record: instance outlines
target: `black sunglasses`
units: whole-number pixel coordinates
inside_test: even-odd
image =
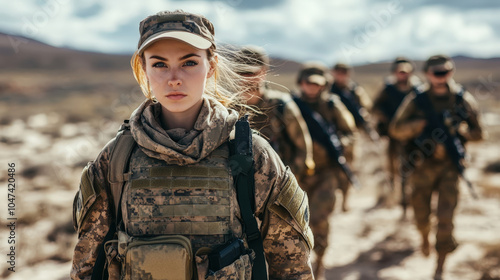
[[[447,75],[450,71],[434,71],[433,74],[436,77],[443,77]]]

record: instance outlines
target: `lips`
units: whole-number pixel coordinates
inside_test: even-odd
[[[166,95],[167,98],[171,100],[178,100],[182,99],[187,96],[186,94],[179,92],[171,92]]]

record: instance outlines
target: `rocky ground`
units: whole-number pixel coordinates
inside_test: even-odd
[[[2,205],[0,211],[0,248],[2,257],[0,263],[0,278],[9,280],[26,279],[45,279],[58,280],[69,279],[72,251],[77,239],[71,224],[72,201],[77,188],[81,170],[87,161],[92,159],[114,134],[120,123],[103,121],[97,124],[81,123],[63,123],[58,114],[40,114],[29,117],[26,121],[15,120],[0,127],[0,162],[4,169],[0,173]],[[396,203],[397,193],[393,198],[392,206],[373,209],[381,185],[384,181],[384,173],[380,171],[383,161],[380,152],[383,147],[365,142],[363,146],[364,156],[356,163],[364,188],[353,192],[349,200],[350,211],[344,213],[337,209],[331,218],[332,228],[326,262],[326,279],[431,279],[435,266],[435,252],[426,259],[419,250],[419,236],[411,220],[412,212],[408,211],[408,219],[401,222],[402,210]],[[500,125],[499,115],[492,115],[490,125],[493,132],[489,140],[479,144],[470,145],[471,165],[466,174],[474,183],[481,195],[480,200],[473,200],[466,186],[462,183],[460,201],[456,214],[456,239],[461,245],[449,258],[443,279],[500,279],[500,147],[496,142]],[[8,271],[7,255],[8,249],[7,239],[9,235],[7,216],[7,171],[7,162],[16,163],[16,214],[17,219],[16,236],[16,272]]]

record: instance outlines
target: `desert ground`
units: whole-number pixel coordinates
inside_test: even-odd
[[[127,56],[116,57],[105,66],[89,63],[108,55],[100,54],[94,56],[71,51],[63,56],[57,56],[63,51],[47,46],[39,47],[46,52],[45,60],[36,62],[37,67],[19,66],[31,51],[27,50],[0,70],[0,183],[1,187],[0,232],[0,278],[9,280],[38,279],[62,280],[69,279],[72,253],[77,238],[71,220],[73,199],[78,187],[81,171],[87,162],[94,159],[102,148],[115,134],[122,120],[126,119],[143,98],[128,66]],[[359,153],[355,162],[355,168],[363,186],[361,190],[353,190],[349,199],[349,212],[342,212],[339,205],[330,219],[332,226],[326,264],[326,279],[367,280],[431,279],[434,271],[436,255],[433,251],[427,259],[419,250],[420,239],[412,220],[412,210],[408,211],[407,220],[401,220],[402,210],[398,204],[399,189],[391,190],[386,184],[384,153],[386,142],[372,143],[363,136],[359,140]],[[460,245],[450,256],[445,268],[444,279],[500,279],[500,144],[500,65],[498,59],[482,60],[457,58],[457,81],[465,84],[479,102],[489,138],[481,142],[468,144],[469,164],[466,173],[480,195],[479,200],[474,200],[465,184],[461,184],[460,199],[455,218],[455,236]],[[10,233],[7,206],[8,163],[15,163],[16,272],[8,271],[9,238]],[[354,78],[374,97],[382,85],[388,63],[356,66]],[[268,79],[292,89],[298,63],[275,60],[276,67],[271,70]],[[85,57],[85,67],[62,62],[77,54]],[[380,193],[390,193],[389,203],[381,207],[373,208]],[[0,39],[0,56],[6,55],[7,49]],[[59,66],[49,67],[52,63],[50,59],[60,62]]]

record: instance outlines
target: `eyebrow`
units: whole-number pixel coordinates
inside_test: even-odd
[[[195,56],[198,57],[202,57],[199,55],[194,53],[190,53],[190,54],[185,55],[178,59],[180,60],[184,60],[191,57]],[[163,61],[167,61],[169,60],[160,56],[154,55],[153,55],[149,58],[152,59],[157,59]]]

